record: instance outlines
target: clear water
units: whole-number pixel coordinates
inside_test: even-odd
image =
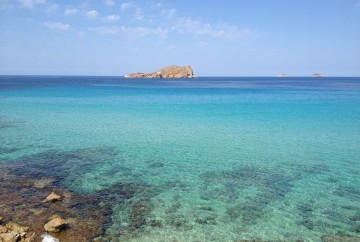
[[[131,200],[147,201],[148,210],[136,236],[118,233],[131,223],[129,216],[129,203],[113,203],[112,222],[105,233],[126,241],[232,241],[244,239],[321,241],[321,236],[341,232],[354,236],[360,236],[355,230],[360,224],[360,78],[200,78],[192,80],[138,79],[126,79],[115,77],[70,77],[0,76],[0,162],[33,162],[44,169],[44,174],[61,176],[61,184],[71,190],[91,196],[94,192],[110,188],[120,182],[129,182],[142,187]],[[49,164],[37,164],[50,160],[38,158],[50,153],[80,152],[86,162],[63,162],[55,159]]]

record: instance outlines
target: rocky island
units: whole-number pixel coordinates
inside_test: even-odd
[[[192,67],[188,65],[183,67],[172,65],[151,73],[137,73],[125,75],[126,78],[194,78],[196,77],[193,73]]]
[[[316,73],[312,75],[312,77],[319,78],[325,77],[325,75],[324,74],[320,74]]]

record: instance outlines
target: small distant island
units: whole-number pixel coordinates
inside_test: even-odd
[[[181,67],[173,65],[161,69],[157,71],[149,73],[135,73],[126,75],[123,77],[130,78],[194,78],[196,77],[193,73],[192,67],[189,65]]]
[[[325,75],[324,74],[320,74],[316,73],[311,76],[313,77],[320,78],[318,77],[322,78],[320,77],[325,77]]]

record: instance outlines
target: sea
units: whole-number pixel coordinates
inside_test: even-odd
[[[119,183],[131,186],[131,196],[103,196],[101,201],[110,203],[109,222],[104,225],[103,234],[111,241],[233,241],[249,240],[270,241],[322,241],[344,237],[360,240],[360,77],[327,77],[323,78],[301,77],[201,77],[193,79],[128,79],[121,77],[95,76],[0,76],[0,164],[26,166],[20,172],[29,176],[55,177],[59,186],[72,192],[90,197],[104,190],[108,194],[119,192],[115,188]]]

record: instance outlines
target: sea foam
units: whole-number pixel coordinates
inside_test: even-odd
[[[43,238],[42,242],[60,242],[59,239],[55,238],[50,235],[46,233],[41,236]]]

